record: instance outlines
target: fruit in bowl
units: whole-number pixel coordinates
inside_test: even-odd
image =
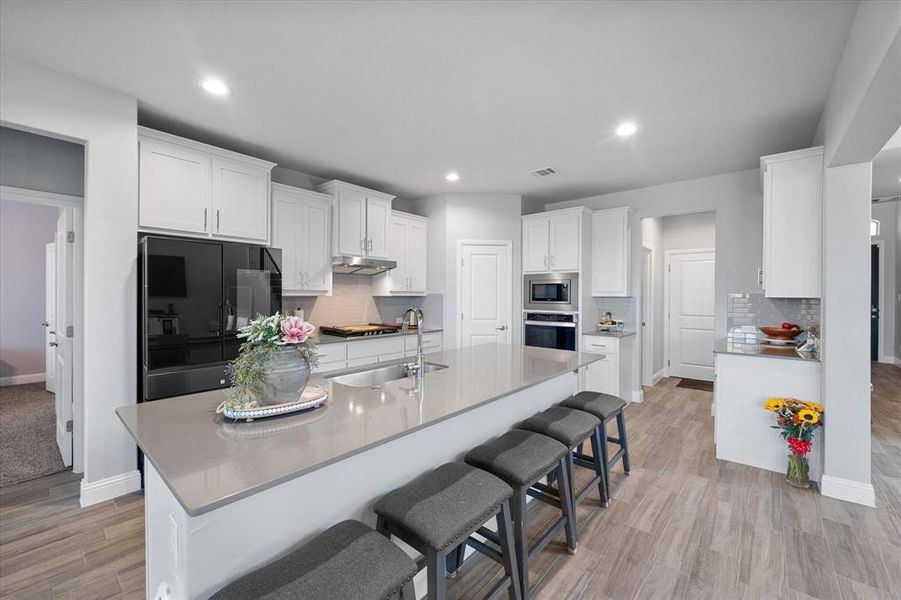
[[[779,327],[759,327],[760,331],[770,338],[789,340],[793,339],[803,331],[799,325],[787,322],[785,322]]]

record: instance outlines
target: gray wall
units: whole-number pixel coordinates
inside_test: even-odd
[[[81,145],[5,127],[0,127],[0,185],[78,196],[84,196],[84,147]]]
[[[716,234],[715,246],[716,252],[716,320],[715,331],[718,339],[726,335],[726,302],[728,293],[753,293],[761,291],[757,281],[757,270],[762,264],[762,197],[758,168],[721,175],[590,197],[546,205],[548,210],[574,206],[585,206],[592,209],[600,209],[629,206],[637,210],[639,217],[663,217],[711,211],[715,212]]]
[[[44,329],[41,324],[45,317],[45,244],[54,240],[59,208],[2,200],[0,204],[0,377],[28,375],[45,373],[45,348]]]
[[[271,180],[274,182],[309,190],[315,191],[318,186],[329,180],[321,177],[279,166],[275,166],[271,172]]]

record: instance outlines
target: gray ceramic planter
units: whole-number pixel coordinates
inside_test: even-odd
[[[295,346],[287,345],[281,347],[276,351],[264,370],[262,380],[259,384],[259,402],[263,405],[272,405],[298,400],[310,377],[310,368],[308,363]]]

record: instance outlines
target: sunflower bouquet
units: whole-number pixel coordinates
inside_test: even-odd
[[[788,457],[787,480],[790,484],[800,487],[809,487],[809,465],[807,456],[811,449],[815,430],[824,424],[823,418],[824,408],[822,404],[789,398],[775,397],[767,400],[763,407],[767,410],[777,414],[777,424],[772,428],[780,430],[780,435],[787,441],[790,451]]]

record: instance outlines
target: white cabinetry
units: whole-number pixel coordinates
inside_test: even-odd
[[[427,227],[428,219],[415,215],[393,211],[388,239],[388,258],[397,262],[397,267],[387,272],[374,276],[373,289],[373,296],[424,296],[426,292]]]
[[[332,285],[330,234],[330,217],[332,198],[325,194],[278,184],[272,184],[272,202],[273,210],[272,245],[282,249],[282,279],[283,295],[294,296],[325,295],[331,293]]]
[[[603,297],[629,296],[631,291],[630,286],[631,262],[631,235],[633,215],[629,207],[596,211],[592,217],[592,263],[593,267],[591,287],[592,296]]]
[[[579,271],[581,262],[582,230],[581,224],[582,208],[574,208],[529,215],[522,217],[523,261],[523,272],[530,272]]]
[[[272,163],[146,128],[139,128],[139,228],[144,231],[182,234],[197,237],[210,237],[267,243],[269,239],[269,191]]]
[[[764,206],[762,286],[768,298],[808,298],[821,296],[823,184],[823,147],[802,150],[760,158]]]
[[[628,401],[633,400],[630,388],[631,380],[631,346],[634,335],[622,338],[590,335],[582,335],[582,352],[605,355],[603,359],[596,361],[588,366],[584,379],[581,385],[582,389],[612,394]]]
[[[391,361],[405,357],[415,356],[417,348],[417,336],[414,332],[405,336],[376,337],[363,339],[357,339],[318,345],[317,350],[319,362],[316,372],[330,371],[347,368],[351,368]],[[423,353],[440,352],[443,348],[443,335],[441,331],[423,333]]]
[[[319,190],[332,196],[334,209],[332,230],[333,240],[333,255],[341,255],[380,258],[388,258],[389,250],[388,245],[391,216],[391,204],[393,196],[337,180],[332,180],[320,186]]]

